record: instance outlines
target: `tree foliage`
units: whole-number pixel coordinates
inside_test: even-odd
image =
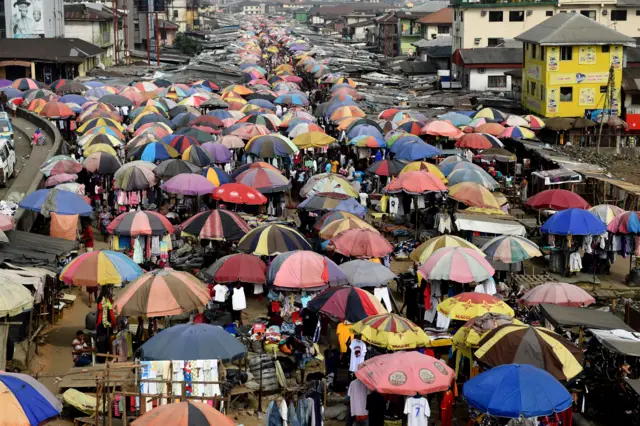
[[[178,33],[174,42],[174,47],[180,50],[183,54],[191,56],[198,54],[203,50],[202,43],[197,39],[193,37],[188,36],[183,33]]]

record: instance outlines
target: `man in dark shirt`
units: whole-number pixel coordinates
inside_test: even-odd
[[[367,396],[366,404],[366,408],[368,412],[368,422],[369,426],[384,426],[384,420],[386,409],[386,402],[381,394],[376,391],[374,391]]]

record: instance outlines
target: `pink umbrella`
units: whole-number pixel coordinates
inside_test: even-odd
[[[282,289],[292,290],[297,289],[320,289],[329,285],[344,285],[348,284],[347,277],[340,267],[331,260],[326,257],[311,251],[303,250],[296,250],[283,253],[275,257],[271,263],[267,272],[267,284],[276,286]]]
[[[167,192],[188,195],[199,195],[212,194],[216,187],[214,184],[205,177],[201,175],[189,173],[183,173],[175,176],[164,183],[161,187],[161,189]]]
[[[60,174],[54,175],[48,178],[45,182],[45,187],[50,187],[55,186],[62,183],[73,182],[77,180],[78,176],[77,174],[62,173]]]
[[[461,283],[480,282],[492,277],[495,272],[493,268],[484,257],[484,254],[472,249],[459,247],[444,247],[435,251],[419,269],[424,278],[428,280],[449,280]]]
[[[12,230],[14,227],[14,221],[13,217],[7,215],[2,213],[0,213],[0,229],[1,231],[5,231]]]
[[[595,299],[589,294],[578,286],[566,283],[556,282],[548,282],[533,288],[524,294],[518,301],[518,303],[529,306],[541,304],[550,304],[566,306],[581,307],[595,303]]]
[[[435,358],[416,351],[408,352],[401,351],[374,357],[362,363],[355,374],[368,388],[383,394],[405,395],[412,396],[417,394],[424,395],[447,390],[451,385],[455,375],[454,371],[443,362]]]
[[[383,236],[376,232],[365,229],[350,229],[339,234],[330,240],[335,247],[335,251],[343,255],[361,258],[369,258],[385,256],[393,251],[393,247]]]
[[[447,189],[442,180],[435,175],[424,170],[419,170],[402,173],[387,186],[386,191],[389,193],[405,192],[409,194],[417,195],[435,191],[446,191]]]
[[[457,138],[462,136],[463,132],[450,122],[441,120],[435,120],[428,123],[422,127],[421,132],[423,134],[427,134],[437,136],[442,136],[452,138]]]

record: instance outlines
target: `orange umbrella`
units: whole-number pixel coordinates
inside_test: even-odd
[[[159,406],[146,413],[132,422],[132,426],[163,426],[167,425],[178,426],[190,426],[194,425],[203,426],[235,426],[235,424],[231,419],[207,404],[198,402],[184,401],[185,402],[167,404]]]
[[[404,192],[413,195],[418,195],[435,191],[446,191],[447,188],[439,177],[431,173],[424,170],[418,170],[402,173],[386,187],[386,192],[391,193]]]
[[[423,134],[427,134],[436,136],[440,136],[452,138],[457,138],[462,135],[462,131],[450,122],[441,120],[435,120],[428,123],[422,127],[421,132]]]
[[[505,130],[505,127],[500,124],[496,123],[486,123],[476,127],[475,132],[478,133],[486,133],[494,136],[498,136],[502,134]]]
[[[366,115],[359,107],[348,105],[350,106],[345,106],[338,108],[331,114],[330,119],[333,121],[337,121],[349,117],[365,117]]]

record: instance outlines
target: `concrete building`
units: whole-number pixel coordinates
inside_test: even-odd
[[[636,46],[635,39],[620,33],[580,14],[557,14],[515,38],[524,43],[524,55],[522,101],[526,108],[544,117],[582,117],[594,110],[607,108],[617,115],[620,111],[622,71],[625,65],[624,48]]]
[[[551,0],[531,1],[509,0],[498,1],[492,0],[451,0],[454,11],[453,27],[454,49],[467,48],[490,47],[500,44],[501,40],[514,38],[519,34],[535,26],[558,13],[574,13],[581,14],[605,26],[631,37],[640,37],[640,2],[636,0],[573,0],[563,1]]]
[[[421,18],[417,22],[420,24],[421,28],[422,37],[426,39],[433,39],[437,37],[451,34],[451,29],[453,21],[453,8],[447,7],[430,14]]]
[[[454,54],[452,61],[456,66],[457,72],[457,79],[462,82],[462,87],[474,91],[485,91],[502,92],[507,93],[512,91],[512,84],[511,77],[504,73],[510,70],[522,67],[522,48],[504,48],[496,47],[490,48],[458,49]]]

